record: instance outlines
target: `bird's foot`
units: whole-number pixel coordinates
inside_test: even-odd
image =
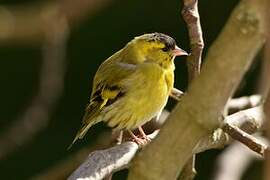
[[[140,146],[145,146],[149,141],[143,138],[135,137],[137,138],[134,138],[131,140]]]
[[[146,135],[147,136],[144,136],[141,138],[148,142],[151,142],[152,139],[150,138]]]
[[[141,126],[139,126],[138,129],[141,135],[142,139],[143,139],[148,142],[152,141],[151,140],[145,133]]]
[[[141,138],[142,137],[137,137],[131,130],[127,131],[129,132],[132,138],[131,140],[136,143],[140,146],[144,146],[145,145],[149,142],[150,142],[150,137],[149,139],[146,135]]]

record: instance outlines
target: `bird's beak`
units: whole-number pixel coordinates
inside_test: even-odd
[[[189,55],[187,52],[177,46],[175,46],[175,48],[172,52],[174,56],[178,56]]]

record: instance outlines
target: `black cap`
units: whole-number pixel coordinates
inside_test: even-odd
[[[148,37],[148,41],[158,41],[164,44],[166,46],[162,49],[165,51],[171,50],[175,49],[176,44],[175,40],[171,37],[167,35],[162,33],[156,33],[158,32],[154,33],[148,34],[149,35]]]

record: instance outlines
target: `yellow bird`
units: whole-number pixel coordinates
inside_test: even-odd
[[[140,144],[142,139],[135,136],[131,130],[138,128],[144,139],[148,139],[141,127],[141,126],[156,116],[160,114],[166,104],[174,83],[174,68],[175,70],[174,59],[176,56],[187,55],[185,51],[179,48],[176,44],[175,40],[167,35],[160,33],[151,33],[136,37],[132,40],[123,48],[114,54],[101,64],[95,75],[93,82],[93,87],[90,102],[86,108],[84,116],[82,120],[82,126],[70,146],[71,147],[77,139],[82,139],[91,126],[102,121],[106,122],[108,126],[118,130],[128,130],[135,141]]]

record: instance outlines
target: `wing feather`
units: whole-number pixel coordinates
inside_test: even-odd
[[[127,90],[125,88],[120,82],[131,75],[136,70],[136,65],[119,62],[114,63],[109,59],[102,64],[98,70],[95,76],[93,86],[90,102],[85,109],[85,113],[82,119],[82,125],[80,129],[77,133],[74,139],[69,148],[74,144],[77,139],[82,139],[91,126],[103,120],[98,117],[99,115],[104,108],[112,104],[120,98],[125,94]]]

